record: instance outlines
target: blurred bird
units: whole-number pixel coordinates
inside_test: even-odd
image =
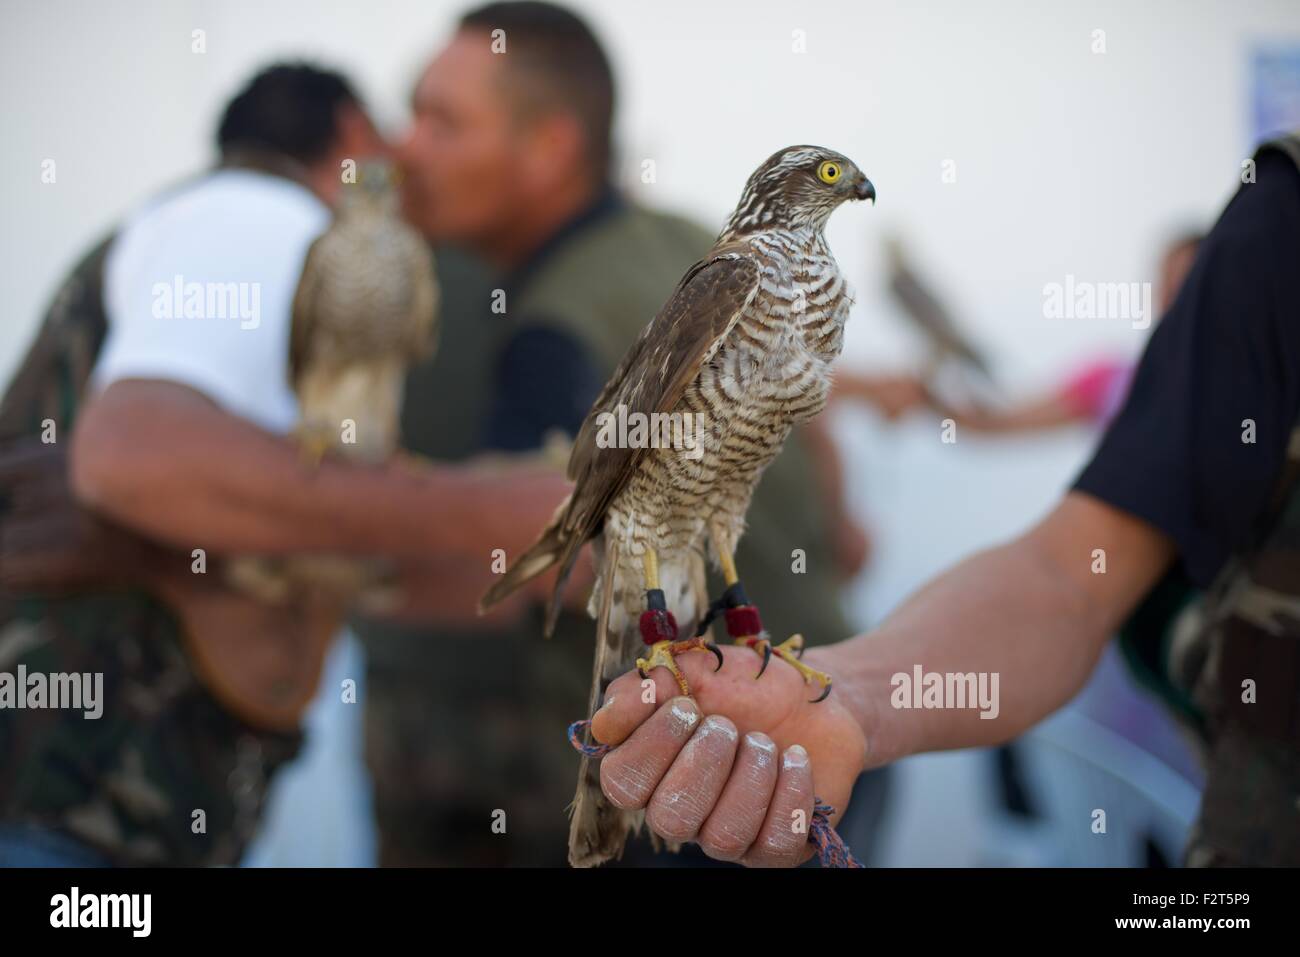
[[[875,188],[854,163],[840,153],[814,146],[792,146],[775,153],[750,176],[737,207],[710,251],[687,271],[667,302],[634,343],[597,399],[577,436],[567,472],[576,485],[536,543],[520,556],[480,602],[485,609],[554,565],[560,570],[546,614],[545,633],[553,631],[563,585],[583,545],[594,538],[599,572],[588,608],[598,622],[591,709],[597,708],[610,681],[634,664],[643,673],[660,666],[670,670],[684,694],[690,691],[674,657],[698,648],[722,655],[705,637],[715,615],[723,615],[731,638],[762,655],[761,675],[773,653],[787,661],[829,694],[830,678],[798,661],[803,639],[797,635],[774,649],[743,589],[733,558],[752,494],[764,468],[775,458],[793,425],[813,417],[826,403],[831,384],[830,363],[840,352],[852,297],[822,234],[829,216],[844,200],[875,199]],[[595,760],[583,757],[572,814],[569,859],[574,866],[594,866],[620,854],[628,834],[639,827],[643,814],[620,810],[604,799]],[[709,549],[727,587],[718,601],[708,603],[704,560]],[[632,426],[626,434],[613,427],[620,421]],[[649,646],[645,658],[636,657],[641,642]]]
[[[890,272],[889,287],[892,294],[902,307],[906,314],[927,338],[931,352],[929,379],[933,378],[944,364],[954,361],[978,374],[989,387],[996,384],[989,364],[982,352],[963,334],[947,308],[915,272],[903,249],[901,241],[896,235],[886,239],[885,246]]]
[[[354,182],[344,184],[332,225],[309,247],[292,308],[289,373],[301,413],[295,434],[306,463],[314,467],[327,452],[365,462],[381,462],[398,450],[401,399],[408,366],[432,353],[436,344],[439,291],[432,254],[425,240],[402,220],[398,212],[395,171],[385,163],[361,164]],[[282,560],[240,559],[231,563],[231,578],[241,587],[268,601],[284,601],[301,588],[328,589],[344,602],[374,581],[379,573],[374,563],[327,556],[299,556]]]
[[[394,170],[381,163],[361,166],[355,183],[345,185],[333,224],[309,248],[293,305],[290,370],[301,413],[298,435],[308,453],[319,454],[327,450],[370,462],[384,459],[397,448],[401,399],[406,372],[411,363],[431,355],[436,343],[438,291],[432,254],[425,240],[399,217]],[[346,421],[356,425],[351,433],[343,427]]]

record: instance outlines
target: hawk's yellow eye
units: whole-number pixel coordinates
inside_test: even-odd
[[[842,173],[840,165],[833,161],[825,161],[818,167],[818,176],[824,183],[833,184],[839,179]]]

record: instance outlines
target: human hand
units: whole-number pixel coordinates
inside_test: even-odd
[[[884,417],[890,421],[895,421],[914,409],[929,404],[930,400],[929,393],[922,379],[909,375],[880,376],[867,391],[865,397],[875,405]]]
[[[724,665],[715,673],[713,656],[688,653],[676,659],[693,693],[683,698],[667,669],[653,670],[646,685],[634,671],[617,678],[607,689],[604,706],[592,717],[591,734],[599,743],[616,746],[601,759],[601,786],[607,798],[621,809],[645,808],[647,826],[667,840],[697,842],[709,857],[754,866],[795,866],[814,853],[808,838],[815,797],[835,807],[832,823],[844,812],[854,782],[867,763],[864,729],[832,693],[825,701],[811,704],[812,692],[795,669],[775,657],[761,679],[754,680],[761,661],[749,648],[723,647]],[[830,668],[826,649],[810,649],[804,659],[813,667]]]

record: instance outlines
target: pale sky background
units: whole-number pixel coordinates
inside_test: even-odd
[[[850,360],[884,362],[907,353],[880,292],[878,239],[886,228],[903,229],[922,262],[1014,383],[1046,376],[1086,348],[1137,349],[1140,338],[1122,322],[1043,320],[1042,286],[1070,274],[1099,282],[1150,279],[1156,246],[1173,227],[1210,218],[1231,192],[1240,162],[1250,151],[1246,54],[1257,41],[1300,38],[1300,5],[1284,0],[1042,4],[1027,2],[829,2],[813,6],[767,0],[580,3],[572,5],[586,13],[612,52],[622,97],[618,132],[624,178],[638,197],[719,225],[753,167],[775,149],[797,141],[829,144],[856,159],[879,188],[878,209],[846,208],[831,221],[831,243],[861,297],[848,348]],[[47,0],[6,4],[0,34],[0,97],[6,122],[0,181],[6,215],[0,270],[9,317],[0,336],[0,372],[8,372],[61,274],[91,239],[156,188],[206,163],[219,108],[255,68],[279,56],[313,56],[349,71],[390,129],[401,129],[411,82],[463,6],[434,0],[165,2]],[[644,158],[656,160],[658,183],[642,185],[635,176]],[[206,29],[207,53],[190,53],[192,29]],[[41,162],[57,162],[58,183],[40,183]],[[956,162],[957,183],[941,183],[941,163]],[[1105,30],[1106,54],[1090,52],[1095,29]],[[794,30],[805,30],[807,53],[792,53]]]
[[[1011,395],[1033,393],[1096,354],[1137,355],[1146,337],[1127,321],[1043,319],[1043,286],[1071,275],[1095,282],[1152,281],[1159,244],[1182,226],[1209,225],[1238,182],[1240,163],[1252,153],[1249,56],[1260,43],[1300,45],[1300,5],[1291,0],[1148,0],[1144,2],[841,2],[577,0],[612,54],[620,90],[620,178],[637,198],[720,226],[752,168],[778,147],[803,141],[831,146],[854,158],[877,185],[878,206],[849,206],[833,216],[828,239],[859,296],[848,334],[844,365],[882,368],[915,358],[918,345],[884,294],[880,238],[891,229],[904,233],[918,261],[972,334],[991,354]],[[350,72],[383,123],[399,131],[410,87],[425,57],[446,37],[461,5],[432,0],[120,1],[7,2],[0,16],[0,95],[5,125],[0,177],[5,223],[0,246],[0,287],[7,314],[0,332],[0,374],[9,375],[62,273],[92,241],[150,192],[208,163],[218,109],[255,69],[278,57],[314,57]],[[847,411],[834,418],[846,448],[854,507],[876,534],[877,566],[850,596],[860,627],[876,619],[926,577],[969,551],[1015,533],[1047,508],[1083,461],[1093,437],[1080,431],[1040,439],[940,443],[937,418],[918,416],[891,430],[867,412]],[[651,186],[636,179],[642,159],[654,159],[659,179]],[[206,53],[191,53],[191,30],[206,30]],[[57,184],[41,184],[41,163],[57,163]],[[957,182],[940,180],[944,160],[956,162]],[[806,53],[791,52],[796,29],[806,34]],[[1106,53],[1092,53],[1095,30],[1104,30]]]

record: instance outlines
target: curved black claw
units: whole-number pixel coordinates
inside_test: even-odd
[[[759,671],[755,676],[755,680],[762,677],[769,664],[773,654],[770,642],[765,642],[763,646],[763,661]]]
[[[718,663],[715,672],[720,671],[724,663],[724,658],[718,646],[712,642],[706,642],[704,647],[714,655]]]
[[[829,682],[825,687],[822,693],[818,698],[810,700],[809,703],[819,703],[825,700],[831,692],[832,685]]]
[[[648,676],[646,672],[643,668],[638,667],[637,672],[639,676],[643,681],[648,679]]]

